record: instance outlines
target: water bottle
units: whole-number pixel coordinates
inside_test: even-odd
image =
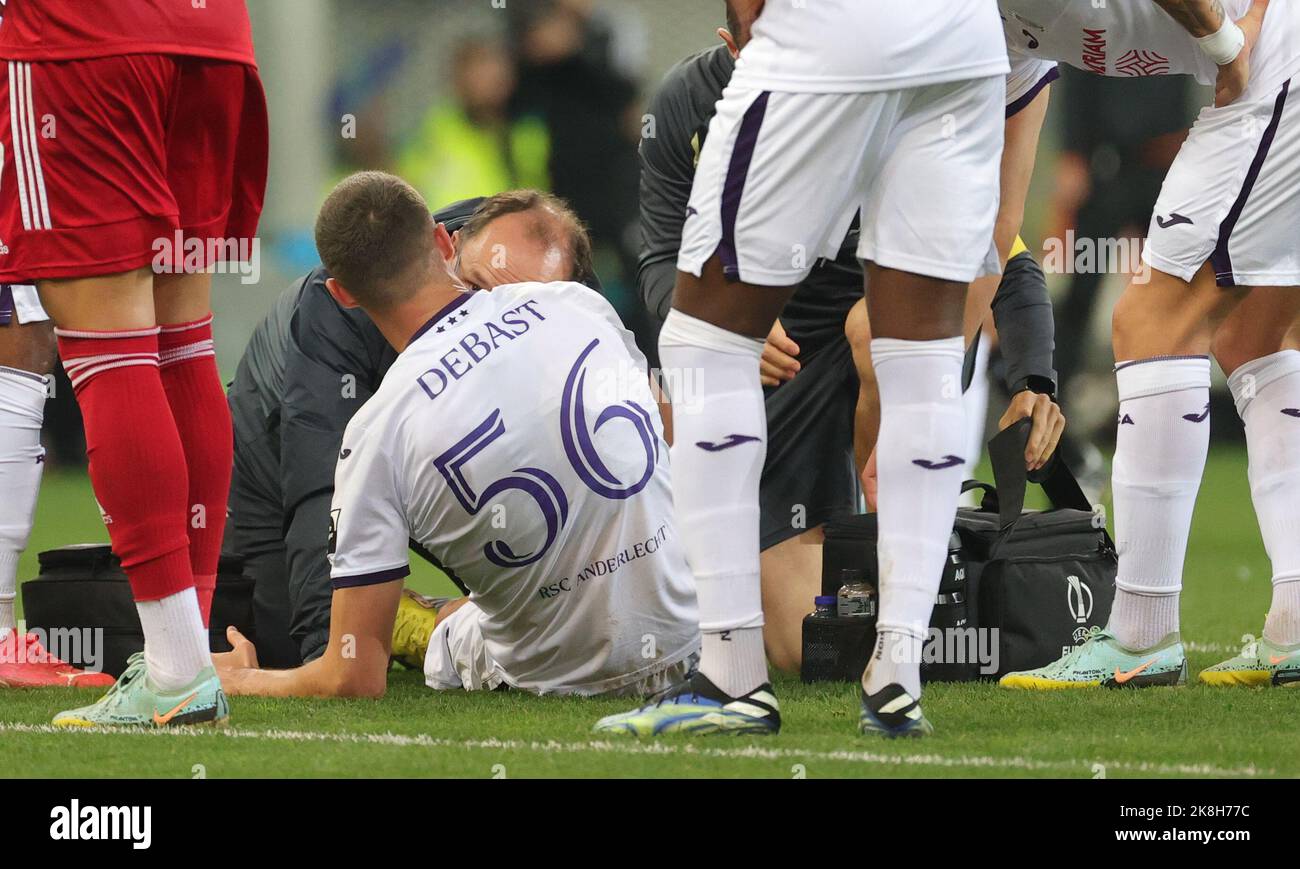
[[[841,571],[841,585],[837,597],[837,609],[839,617],[852,617],[875,618],[877,610],[877,593],[875,588],[866,578],[863,570],[854,568],[846,568]]]
[[[832,595],[819,595],[814,598],[815,609],[811,616],[818,618],[827,618],[834,617],[837,613],[837,597]]]

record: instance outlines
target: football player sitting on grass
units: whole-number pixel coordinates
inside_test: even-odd
[[[648,695],[682,681],[700,646],[695,591],[673,526],[666,443],[642,358],[608,301],[576,282],[512,283],[511,262],[531,246],[560,261],[574,255],[552,223],[542,219],[497,261],[491,292],[474,292],[453,272],[454,246],[416,191],[395,176],[372,172],[351,176],[329,196],[318,217],[315,240],[331,276],[326,287],[339,304],[363,309],[399,355],[374,395],[349,422],[338,459],[331,517],[332,608],[328,643],[323,655],[294,670],[260,670],[252,644],[232,631],[233,652],[216,658],[226,692],[283,696],[380,696],[384,693],[396,619],[412,539],[470,593],[469,599],[444,607],[426,647],[425,680],[433,688],[493,689],[504,686],[541,694]]]

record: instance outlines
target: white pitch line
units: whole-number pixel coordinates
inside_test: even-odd
[[[855,750],[828,751],[751,745],[733,748],[702,747],[693,743],[678,743],[596,740],[572,742],[483,739],[479,740],[455,740],[420,734],[410,735],[387,733],[320,732],[273,729],[253,730],[235,728],[103,729],[57,728],[53,726],[0,722],[0,734],[108,734],[141,737],[217,737],[271,741],[365,744],[436,749],[518,751],[538,753],[597,753],[648,756],[807,761],[814,760],[882,766],[1020,770],[1024,771],[1077,770],[1090,772],[1095,764],[1103,765],[1107,771],[1210,777],[1256,777],[1276,775],[1276,770],[1249,765],[1242,767],[1221,767],[1206,763],[1180,764],[1083,759],[1055,761],[1034,759],[1021,756],[999,757],[978,755],[904,754],[897,755]]]

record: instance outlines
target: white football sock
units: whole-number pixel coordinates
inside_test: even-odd
[[[1208,357],[1162,357],[1120,364],[1115,367],[1120,401],[1117,439],[1112,474],[1116,538],[1119,560],[1115,602],[1108,627],[1122,646],[1132,649],[1147,649],[1179,628],[1178,603],[1193,510],[1208,452],[1210,364]]]
[[[964,479],[973,479],[985,447],[985,435],[990,398],[990,383],[988,373],[992,344],[991,337],[982,329],[977,339],[972,381],[962,396],[967,434],[966,449],[962,456],[967,460],[963,470]],[[964,506],[974,506],[978,503],[975,491],[963,494],[961,501]]]
[[[208,634],[202,622],[196,590],[191,587],[158,600],[136,602],[145,638],[145,659],[151,684],[163,692],[176,691],[189,685],[202,669],[211,665]]]
[[[745,695],[768,680],[763,646],[759,546],[759,484],[766,453],[766,413],[757,372],[763,341],[739,335],[672,309],[658,339],[666,382],[697,385],[694,394],[672,395],[674,435],[671,457],[676,526],[696,583],[703,643],[699,671],[730,696]]]
[[[919,666],[924,640],[907,632],[891,630],[880,630],[871,660],[862,677],[862,685],[867,694],[873,694],[890,684],[899,684],[914,698],[919,698],[921,693]]]
[[[1274,579],[1271,605],[1265,623],[1263,634],[1269,641],[1282,646],[1290,646],[1300,643],[1300,578],[1280,582]]]
[[[870,345],[879,387],[881,418],[877,447],[878,479],[878,547],[880,606],[877,627],[883,638],[882,661],[872,660],[862,681],[869,694],[894,681],[918,697],[921,641],[926,637],[948,550],[962,478],[966,437],[961,390],[963,340],[956,337],[932,341],[911,341],[878,337]]]
[[[18,562],[29,541],[44,464],[45,451],[39,442],[47,393],[46,377],[0,366],[0,639],[16,627],[15,608]]]
[[[1300,487],[1300,351],[1286,350],[1250,362],[1235,370],[1227,380],[1245,427],[1249,459],[1248,475],[1254,506],[1265,546],[1272,564],[1273,600],[1263,633],[1270,641],[1288,646],[1300,641],[1300,501],[1296,500]]]

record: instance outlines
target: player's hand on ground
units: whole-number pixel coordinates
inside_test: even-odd
[[[228,626],[227,631],[227,638],[232,646],[232,651],[212,654],[213,664],[222,683],[223,690],[230,695],[239,694],[243,675],[246,671],[259,669],[255,645],[233,626]]]
[[[873,512],[877,509],[878,482],[877,465],[877,455],[874,446],[862,471],[862,479],[863,489],[868,511]]]
[[[1022,419],[1032,419],[1032,426],[1026,449],[1025,458],[1027,470],[1036,471],[1046,465],[1056,449],[1063,433],[1066,421],[1059,407],[1050,396],[1023,390],[1015,395],[999,423],[999,431],[1004,430]]]
[[[1250,57],[1261,31],[1269,0],[1255,0],[1246,15],[1236,22],[1245,35],[1245,43],[1239,55],[1232,63],[1220,66],[1215,86],[1215,107],[1221,107],[1231,104],[1244,92],[1250,77]]]
[[[775,386],[792,379],[800,371],[801,365],[797,359],[800,349],[798,345],[788,337],[779,319],[774,325],[765,342],[760,363],[760,378],[763,386]]]

